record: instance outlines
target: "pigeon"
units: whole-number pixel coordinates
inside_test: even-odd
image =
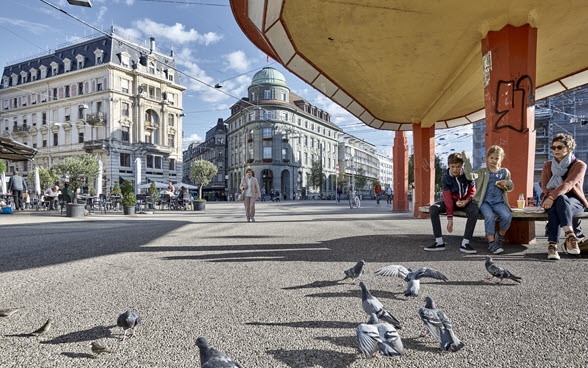
[[[38,336],[45,334],[50,329],[54,319],[50,318],[45,322],[45,324],[38,329],[32,332],[31,335]]]
[[[0,317],[9,317],[13,314],[20,310],[20,308],[6,308],[4,309],[0,309]]]
[[[521,277],[516,276],[514,275],[506,269],[495,265],[491,257],[490,256],[486,256],[485,266],[487,270],[492,276],[485,279],[490,280],[495,278],[499,278],[501,280],[497,283],[501,283],[506,278],[510,279],[520,284]]]
[[[126,340],[128,330],[131,329],[132,333],[131,337],[136,337],[135,332],[136,327],[141,321],[141,317],[137,313],[133,311],[127,310],[127,311],[118,316],[117,322],[117,326],[123,328],[124,334],[121,340],[122,341]]]
[[[198,337],[195,344],[199,347],[200,353],[201,368],[243,368],[241,365],[233,360],[223,352],[214,348],[210,347],[207,341],[204,337]]]
[[[344,271],[345,276],[342,281],[348,278],[352,279],[353,284],[355,284],[356,280],[359,279],[364,272],[365,261],[364,260],[360,260],[360,261],[356,263],[356,265]]]
[[[365,312],[369,315],[373,313],[380,319],[384,321],[393,325],[396,329],[401,330],[402,326],[399,321],[386,310],[383,306],[381,302],[370,293],[366,286],[364,282],[360,282],[359,284],[362,290],[362,306]]]
[[[99,355],[103,353],[111,353],[111,350],[110,350],[103,345],[98,342],[95,341],[91,343],[91,349],[94,354]]]
[[[436,308],[434,301],[429,297],[425,297],[425,307],[419,309],[419,315],[425,326],[434,338],[439,342],[440,346],[443,351],[458,351],[466,345],[459,340],[453,331],[451,323],[443,311]]]
[[[389,356],[400,356],[403,352],[403,345],[399,335],[395,328],[391,325],[387,323],[378,323],[378,318],[373,312],[367,324],[360,324],[356,329],[357,338],[360,350],[365,356],[376,357],[378,349],[382,355]]]
[[[440,272],[432,268],[427,267],[423,267],[415,271],[410,268],[406,268],[400,265],[391,265],[378,269],[375,273],[376,275],[387,276],[395,276],[404,279],[407,283],[407,288],[403,295],[416,297],[419,295],[420,285],[420,278],[427,277],[445,281],[448,280],[446,276]]]

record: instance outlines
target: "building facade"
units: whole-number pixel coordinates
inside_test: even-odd
[[[325,180],[322,193],[334,193],[336,169],[338,162],[338,141],[342,130],[330,121],[330,115],[290,91],[282,74],[273,68],[267,67],[255,74],[248,89],[248,96],[235,103],[231,108],[231,115],[226,121],[227,126],[228,184],[229,192],[233,194],[239,192],[239,184],[247,168],[252,168],[262,188],[268,193],[273,190],[290,199],[294,197],[301,198],[318,195],[322,189],[311,186],[309,180],[313,163],[321,165]]]
[[[49,168],[66,158],[87,153],[96,155],[103,163],[103,191],[108,192],[115,182],[130,179],[136,184],[137,171],[141,172],[141,184],[149,180],[178,182],[182,177],[182,95],[185,89],[180,83],[172,52],[168,54],[157,52],[153,37],[148,48],[125,36],[115,34],[112,28],[109,35],[96,35],[62,45],[54,51],[19,61],[4,68],[0,89],[0,128],[3,136],[8,137],[38,150],[34,164]],[[26,173],[34,168],[27,163],[13,163]],[[139,171],[135,163],[140,163]]]

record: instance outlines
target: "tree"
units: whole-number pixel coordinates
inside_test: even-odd
[[[74,194],[73,203],[77,203],[76,197],[77,195],[77,189],[81,187],[84,182],[92,182],[98,176],[99,168],[99,164],[97,158],[92,155],[82,155],[68,158],[64,161],[53,166],[53,168],[58,175],[69,178],[69,186]]]
[[[159,202],[160,199],[159,190],[158,190],[154,181],[151,181],[151,183],[148,192],[151,197],[153,202]]]
[[[323,184],[325,180],[325,177],[321,163],[316,159],[312,164],[309,177],[308,178],[308,182],[311,187],[315,188],[319,188],[319,191],[322,195],[322,190]]]
[[[355,176],[355,187],[360,190],[365,189],[366,186],[369,178],[366,176],[364,174],[363,168],[359,168],[356,173]]]
[[[348,188],[349,178],[350,177],[346,176],[344,172],[339,172],[337,175],[337,184],[336,182],[337,187],[341,187],[345,192],[345,188]]]
[[[0,159],[0,175],[6,171],[6,162],[5,164],[4,160]]]
[[[202,193],[203,187],[207,185],[210,181],[213,176],[217,174],[218,168],[212,163],[208,161],[202,160],[198,160],[193,162],[190,168],[190,174],[189,176],[193,183],[199,185],[199,200],[202,200]]]
[[[135,193],[135,189],[131,181],[127,179],[123,182],[122,189],[122,205],[126,207],[131,207],[136,205],[137,201]]]

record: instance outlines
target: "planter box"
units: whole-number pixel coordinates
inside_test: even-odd
[[[134,215],[135,213],[135,206],[123,206],[123,214],[126,215]]]
[[[69,203],[67,204],[66,205],[66,217],[83,217],[85,213],[85,204],[75,204]]]
[[[205,209],[205,207],[206,201],[193,201],[193,205],[194,211],[204,211]]]

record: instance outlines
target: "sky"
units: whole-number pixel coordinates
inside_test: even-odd
[[[66,0],[44,0],[84,22],[77,20],[39,0],[2,0],[2,11],[0,16],[0,61],[2,67],[12,64],[18,59],[29,58],[56,48],[67,42],[74,42],[78,38],[100,33],[93,28],[108,31],[113,25],[116,33],[121,33],[146,42],[154,36],[158,51],[167,54],[173,49],[177,68],[184,74],[180,76],[180,84],[187,87],[183,99],[184,116],[183,123],[183,146],[202,140],[207,130],[214,126],[219,118],[227,119],[230,115],[230,107],[241,98],[247,96],[247,89],[254,74],[267,65],[283,73],[290,90],[331,115],[331,120],[346,132],[375,145],[379,153],[390,157],[393,144],[394,132],[376,130],[365,125],[341,107],[301,80],[255,47],[243,33],[235,21],[228,0],[91,0],[92,8],[69,5]],[[448,138],[458,138],[453,149],[471,149],[471,126],[441,131]],[[443,145],[448,141],[438,141],[438,153],[448,152]],[[213,87],[217,83],[224,85],[220,90]]]

